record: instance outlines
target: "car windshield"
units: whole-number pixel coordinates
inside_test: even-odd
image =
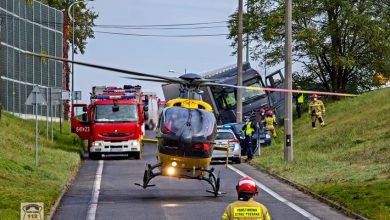
[[[265,94],[265,92],[260,90],[244,90],[243,97],[242,96],[242,101],[244,102],[248,100],[257,97],[255,96],[260,96]],[[248,86],[255,87],[261,87],[260,83],[257,82],[250,85],[246,85]]]
[[[230,132],[217,132],[216,136],[216,140],[231,140],[235,139],[234,135]]]
[[[96,105],[95,110],[95,122],[130,122],[137,121],[138,119],[137,115],[137,110],[136,105],[132,104],[124,105],[126,104],[121,104],[117,105],[118,109],[118,111],[113,111],[113,105]]]
[[[232,125],[236,128],[234,129],[239,132],[240,131],[241,131],[244,125],[244,123],[240,124],[238,124]]]
[[[168,133],[173,134],[177,136],[191,136],[194,138],[198,137],[203,139],[204,138],[208,139],[212,136],[214,131],[216,127],[216,121],[214,115],[210,112],[204,110],[196,109],[191,109],[175,107],[165,109],[163,114],[164,116],[162,121],[163,125],[161,128],[163,133],[168,134]]]

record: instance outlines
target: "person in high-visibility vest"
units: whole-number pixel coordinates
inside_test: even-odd
[[[294,96],[296,103],[296,109],[297,117],[300,118],[301,118],[301,105],[302,105],[304,101],[304,97],[303,93],[298,93],[295,95]],[[297,86],[298,91],[300,89],[302,88],[299,86]]]
[[[222,108],[225,109],[229,109],[235,106],[236,105],[236,101],[235,98],[230,95],[226,93],[222,96]]]
[[[312,100],[309,104],[309,116],[311,119],[312,124],[312,128],[314,129],[316,128],[316,124],[317,118],[323,128],[324,125],[325,127],[325,123],[322,116],[325,116],[326,112],[325,111],[325,107],[322,101],[318,99],[318,95],[317,94],[313,94],[312,96]]]
[[[238,195],[238,200],[230,204],[226,207],[221,219],[224,220],[239,220],[243,219],[248,220],[271,220],[270,215],[266,207],[262,204],[254,200],[253,197],[258,194],[258,192],[255,181],[250,177],[242,177],[236,186],[236,190]]]
[[[250,117],[246,116],[245,119],[246,122],[242,129],[242,132],[245,136],[244,144],[244,148],[245,148],[247,153],[247,157],[246,161],[249,161],[253,159],[253,154],[252,137],[256,129],[253,123],[251,122]]]
[[[271,135],[275,138],[276,138],[277,134],[276,135],[276,130],[274,126],[275,125],[277,124],[272,110],[268,110],[266,114],[266,118],[264,120],[264,125],[266,129],[269,133]]]

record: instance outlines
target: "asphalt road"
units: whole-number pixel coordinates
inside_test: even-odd
[[[146,163],[156,163],[155,146],[149,144],[145,146],[142,160],[130,160],[118,157],[105,159],[100,161],[84,160],[79,173],[74,182],[63,198],[59,207],[55,214],[54,219],[62,220],[77,219],[118,219],[122,220],[127,219],[220,219],[224,208],[231,202],[236,200],[235,186],[242,172],[252,177],[263,185],[255,199],[265,205],[268,209],[272,219],[287,219],[291,220],[312,219],[350,219],[336,211],[287,185],[282,183],[267,175],[259,172],[247,164],[234,165],[227,169],[223,164],[211,164],[220,172],[221,182],[221,191],[227,193],[216,198],[205,190],[212,189],[206,182],[195,180],[187,180],[164,177],[158,177],[152,180],[150,184],[156,184],[155,187],[144,189],[133,184],[141,183]]]

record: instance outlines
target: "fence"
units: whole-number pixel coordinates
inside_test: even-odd
[[[30,1],[22,0],[0,0],[0,86],[0,101],[5,111],[26,115],[34,114],[32,106],[26,106],[25,101],[32,90],[34,85],[38,85],[41,89],[44,95],[49,94],[49,88],[61,89],[63,84],[63,66],[62,62],[43,59],[24,54],[23,52],[27,51],[46,54],[59,57],[63,56],[63,12],[43,4],[34,0]],[[50,108],[44,106],[38,108],[38,114],[42,116],[48,116]],[[60,116],[59,110],[56,106],[55,115]]]

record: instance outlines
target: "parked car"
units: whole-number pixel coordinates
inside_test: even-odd
[[[230,129],[226,129],[218,128],[217,130],[215,142],[217,147],[218,146],[225,146],[230,148],[229,151],[229,155],[228,153],[229,160],[235,163],[241,163],[241,147],[239,139],[235,136],[234,132]],[[226,160],[226,151],[214,150],[212,155],[212,159],[219,159]]]
[[[252,145],[254,149],[256,148],[257,144],[257,137],[259,133],[259,139],[261,146],[267,146],[271,145],[272,141],[272,139],[270,135],[263,129],[258,130],[260,131],[255,131],[254,135],[252,137]],[[244,141],[245,137],[243,133],[242,134],[242,129],[245,124],[244,122],[240,123],[229,123],[222,126],[225,129],[231,129],[235,135],[235,136],[239,138],[240,144],[242,146],[244,146]],[[244,154],[245,154],[245,152],[241,152]]]

